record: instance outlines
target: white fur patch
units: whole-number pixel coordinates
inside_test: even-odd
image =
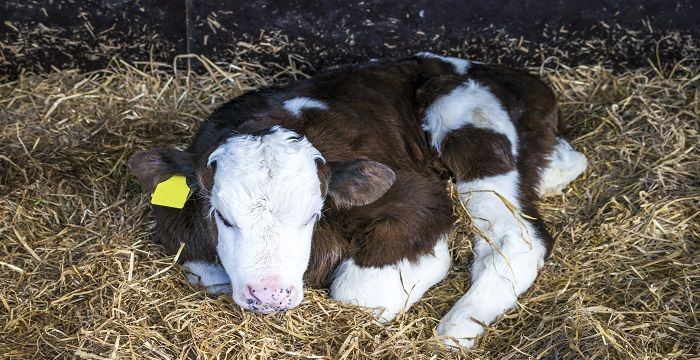
[[[187,279],[193,286],[205,286],[208,292],[214,294],[227,293],[231,293],[230,279],[223,267],[217,264],[201,261],[186,261],[183,265],[188,271]]]
[[[473,80],[469,80],[456,88],[449,93],[438,98],[427,108],[423,124],[423,129],[430,132],[432,145],[439,152],[445,136],[451,131],[456,130],[466,125],[471,125],[477,127],[491,130],[497,133],[505,135],[510,141],[512,154],[517,157],[518,141],[516,129],[500,102],[488,88],[477,83]]]
[[[327,110],[328,106],[324,103],[318,100],[313,99],[306,97],[296,97],[291,99],[290,99],[283,102],[284,108],[296,117],[301,116],[302,111],[306,109],[316,109]]]
[[[441,56],[428,52],[419,52],[415,56],[426,58],[434,58],[450,64],[454,66],[455,73],[460,74],[466,74],[471,64],[471,61],[464,59],[453,57],[447,57]]]
[[[537,235],[532,224],[519,217],[514,216],[497,193],[512,204],[516,209],[520,209],[518,198],[518,172],[512,171],[506,174],[458,183],[460,195],[477,227],[486,235],[487,239],[476,236],[473,246],[475,257],[471,266],[472,285],[467,292],[442,319],[437,329],[438,334],[446,337],[444,341],[451,346],[457,345],[472,347],[476,337],[484,331],[479,322],[489,324],[506,311],[516,305],[517,297],[528,289],[537,276],[538,269],[542,266],[546,250],[542,241]]]
[[[402,310],[407,309],[420,299],[427,290],[445,277],[450,268],[451,260],[447,243],[448,235],[443,235],[437,243],[434,249],[434,255],[424,255],[415,263],[403,260],[396,264],[378,268],[365,268],[357,266],[352,259],[345,261],[336,268],[333,282],[330,288],[332,298],[338,301],[374,309],[374,313],[381,321],[390,321],[399,314]]]
[[[581,175],[587,167],[588,163],[585,155],[573,149],[571,145],[565,140],[559,137],[558,142],[549,157],[549,163],[546,168],[542,170],[540,178],[539,192],[541,196],[553,195],[559,193],[571,182]]]
[[[209,165],[216,161],[216,168],[210,200],[212,205],[211,214],[215,219],[218,235],[217,252],[224,268],[231,279],[234,301],[243,307],[247,307],[246,296],[248,286],[273,279],[281,287],[303,289],[302,279],[309,262],[313,228],[323,205],[323,198],[317,171],[316,160],[323,159],[320,154],[307,139],[292,131],[276,125],[268,133],[260,136],[240,135],[232,137],[209,156]],[[222,218],[232,225],[227,227]],[[297,291],[300,297],[303,291]]]

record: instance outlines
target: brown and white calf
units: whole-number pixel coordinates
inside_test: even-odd
[[[166,148],[136,153],[128,163],[148,192],[173,174],[183,174],[194,193],[181,210],[153,205],[156,237],[172,254],[184,243],[180,258],[191,273],[190,280],[215,292],[228,292],[242,308],[264,313],[290,309],[301,303],[304,286],[328,286],[333,299],[373,309],[378,318],[388,321],[420,299],[424,292],[444,278],[450,267],[447,239],[454,222],[445,182],[455,178],[462,199],[482,234],[488,237],[475,236],[470,289],[441,320],[437,329],[447,344],[470,346],[486,325],[517,303],[516,298],[530,287],[554,243],[538,213],[536,202],[545,192],[558,192],[585,170],[587,160],[561,137],[562,124],[553,92],[539,79],[524,72],[497,66],[422,53],[408,59],[375,61],[328,71],[283,88],[267,88],[245,94],[219,107],[201,126],[186,151]],[[516,216],[509,208],[510,204],[527,216]]]

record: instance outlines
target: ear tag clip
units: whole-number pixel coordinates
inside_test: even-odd
[[[181,175],[173,175],[172,177],[158,184],[152,194],[151,201],[152,204],[157,205],[181,209],[183,208],[191,192],[185,177]]]

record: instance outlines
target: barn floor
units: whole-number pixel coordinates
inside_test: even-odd
[[[243,62],[220,66],[201,58],[191,58],[209,71],[199,75],[187,72],[186,59],[180,58],[175,65],[113,61],[107,69],[85,74],[67,70],[41,76],[25,74],[17,81],[0,84],[0,341],[0,358],[111,358],[370,359],[444,359],[466,357],[493,359],[554,358],[687,359],[700,357],[700,179],[699,65],[696,58],[616,74],[599,67],[553,65],[540,71],[559,93],[563,113],[571,125],[573,144],[590,158],[590,169],[562,195],[547,199],[540,205],[559,242],[535,285],[521,300],[520,306],[492,324],[475,349],[458,353],[443,349],[433,332],[438,320],[467,288],[468,225],[464,220],[454,237],[455,267],[447,280],[431,290],[425,299],[395,321],[382,326],[365,311],[331,302],[325,290],[307,290],[303,305],[287,313],[263,316],[244,312],[224,296],[217,298],[187,284],[182,268],[150,241],[147,199],[124,164],[133,151],[171,144],[185,144],[195,128],[216,104],[250,89],[303,76],[294,64],[276,69]]]

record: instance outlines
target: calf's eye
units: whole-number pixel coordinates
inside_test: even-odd
[[[215,210],[216,215],[226,227],[231,228],[235,227],[234,226],[224,218],[218,210]]]
[[[305,224],[305,226],[307,226],[316,220],[317,220],[319,215],[317,214],[315,214],[310,217],[312,218],[309,218]]]

